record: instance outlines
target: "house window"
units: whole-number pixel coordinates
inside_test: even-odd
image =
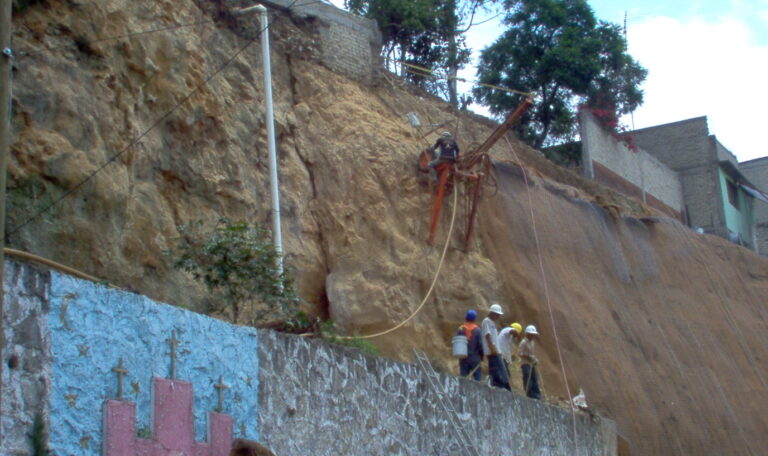
[[[738,192],[737,185],[733,182],[727,179],[726,183],[729,203],[737,209],[740,209],[739,205]]]

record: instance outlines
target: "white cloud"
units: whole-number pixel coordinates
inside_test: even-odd
[[[722,18],[715,22],[698,19],[682,21],[665,17],[656,17],[640,21],[628,29],[629,52],[650,71],[644,87],[646,103],[634,114],[635,127],[640,128],[704,115],[708,117],[710,131],[742,161],[768,155],[768,143],[762,133],[768,129],[768,86],[768,46],[758,46],[745,21],[733,18]]]

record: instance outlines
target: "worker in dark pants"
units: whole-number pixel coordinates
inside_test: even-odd
[[[467,338],[467,356],[459,360],[460,374],[461,377],[471,376],[475,381],[480,381],[482,376],[481,369],[481,363],[483,358],[482,345],[482,339],[480,327],[475,324],[476,316],[476,311],[469,309],[465,316],[465,323],[460,326],[456,335],[465,335]]]
[[[502,329],[498,334],[499,347],[507,372],[511,384],[512,369],[513,363],[517,358],[517,348],[523,336],[523,328],[519,323],[515,322],[508,327]]]
[[[527,397],[535,399],[541,399],[541,393],[539,384],[537,368],[538,360],[534,353],[535,341],[539,335],[538,331],[534,325],[528,325],[525,330],[525,335],[523,340],[520,344],[518,354],[521,360],[521,367],[523,384]]]
[[[436,171],[440,165],[444,164],[449,165],[452,169],[459,157],[460,150],[457,143],[450,132],[446,131],[445,130],[430,149],[434,158],[429,164],[430,175],[432,176],[433,181],[437,182],[437,175]]]
[[[481,326],[483,341],[483,352],[488,360],[489,374],[492,386],[511,390],[507,372],[502,360],[498,343],[498,329],[495,323],[503,314],[500,304],[494,304],[490,307],[488,315],[483,321]]]

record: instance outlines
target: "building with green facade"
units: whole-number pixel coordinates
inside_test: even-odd
[[[754,220],[755,218],[754,233],[756,251],[761,255],[768,257],[768,203],[760,204],[763,202],[758,196],[754,206]],[[768,157],[761,158],[739,163],[739,170],[753,183],[760,189],[764,190],[768,189]]]
[[[682,186],[684,207],[684,220],[691,227],[709,234],[717,235],[756,251],[760,250],[765,233],[757,225],[756,213],[762,213],[768,205],[768,196],[742,170],[736,157],[709,132],[706,116],[637,130],[633,133],[635,144],[655,157],[678,174]],[[759,183],[768,182],[768,166],[750,166],[750,174]]]

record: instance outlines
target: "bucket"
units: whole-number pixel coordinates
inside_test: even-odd
[[[452,340],[452,353],[453,357],[461,359],[466,358],[468,354],[468,341],[466,335],[455,335]]]

